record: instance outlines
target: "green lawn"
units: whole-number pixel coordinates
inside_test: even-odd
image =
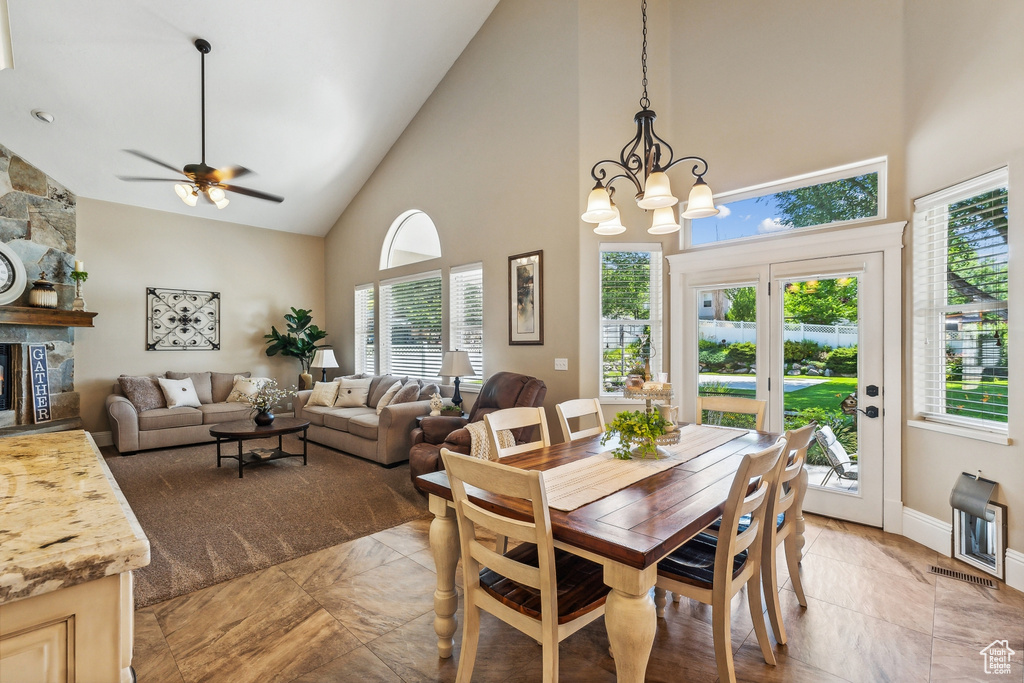
[[[1008,385],[1006,381],[1001,380],[977,382],[967,385],[973,387],[969,392],[962,389],[963,383],[955,382],[946,382],[946,389],[947,413],[953,415],[1007,422],[1007,399]]]
[[[834,377],[823,383],[785,393],[785,409],[797,411],[814,407],[837,411],[841,409],[839,403],[849,394],[857,391],[857,378],[851,377]]]

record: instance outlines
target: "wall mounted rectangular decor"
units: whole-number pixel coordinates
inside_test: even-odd
[[[220,350],[220,296],[218,292],[156,288],[150,287],[147,291],[147,350],[157,351],[178,350]]]
[[[544,345],[543,327],[543,275],[542,250],[509,256],[509,345]]]

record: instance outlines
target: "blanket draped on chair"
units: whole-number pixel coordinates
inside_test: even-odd
[[[498,458],[496,453],[492,453],[486,425],[483,420],[465,425],[471,436],[471,457],[496,461]],[[499,448],[507,448],[515,445],[515,440],[510,430],[498,430],[497,435]]]

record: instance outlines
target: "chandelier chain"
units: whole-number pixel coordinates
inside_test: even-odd
[[[642,33],[643,37],[642,52],[642,70],[643,76],[642,80],[643,92],[640,102],[641,109],[649,109],[650,105],[647,89],[648,84],[647,69],[647,0],[642,0],[642,20],[643,28]]]

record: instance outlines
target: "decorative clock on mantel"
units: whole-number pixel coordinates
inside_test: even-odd
[[[20,258],[7,244],[0,242],[0,305],[10,304],[18,299],[25,289],[27,282],[26,271]]]

